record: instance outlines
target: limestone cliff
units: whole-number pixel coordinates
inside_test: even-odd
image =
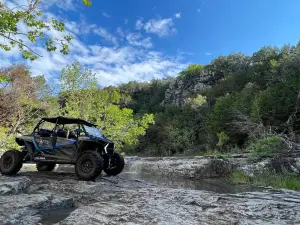
[[[165,93],[165,99],[162,104],[174,104],[178,106],[182,106],[185,102],[185,100],[193,94],[201,92],[201,91],[207,87],[208,87],[217,83],[217,81],[221,79],[221,76],[216,76],[216,74],[202,74],[195,76],[187,78],[187,77],[180,76],[175,79],[176,80],[171,81],[168,88]]]

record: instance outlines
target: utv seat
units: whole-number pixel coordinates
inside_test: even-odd
[[[43,137],[50,137],[51,136],[51,132],[47,130],[43,129],[41,129],[39,133],[40,136]]]
[[[71,131],[68,136],[68,139],[73,139],[77,140],[77,137],[74,131]]]
[[[56,133],[57,135],[57,137],[66,138],[67,138],[67,131],[66,131],[62,129],[58,129]]]

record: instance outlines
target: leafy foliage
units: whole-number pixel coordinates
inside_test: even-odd
[[[203,96],[198,94],[196,97],[192,98],[188,98],[187,97],[186,104],[190,106],[191,108],[196,109],[201,106],[207,103],[206,98],[206,96]]]
[[[191,64],[193,65],[189,65],[187,69],[182,71],[179,76],[179,77],[184,79],[187,80],[193,80],[195,76],[196,77],[202,74],[203,72],[203,66],[202,66],[198,64]]]
[[[5,41],[0,44],[0,48],[6,51],[9,51],[16,47],[21,52],[24,59],[34,60],[41,56],[38,52],[34,51],[33,46],[34,44],[38,44],[44,47],[48,51],[58,51],[64,54],[68,54],[70,50],[68,46],[73,37],[69,35],[66,35],[61,38],[56,38],[49,35],[49,31],[64,32],[65,28],[64,23],[54,18],[49,19],[48,16],[43,14],[39,9],[40,0],[30,0],[26,9],[22,6],[17,5],[11,9],[5,1],[0,2],[0,35]],[[92,2],[88,0],[81,0],[85,6],[91,6]],[[23,28],[19,28],[21,24]]]
[[[128,98],[122,94],[118,88],[109,87],[104,89],[98,89],[96,83],[95,75],[88,69],[83,67],[78,63],[74,63],[62,70],[60,81],[61,96],[64,103],[61,110],[62,114],[67,116],[84,118],[97,124],[105,135],[116,142],[118,148],[122,147],[125,144],[130,146],[131,145],[137,144],[137,139],[140,135],[144,135],[146,130],[150,124],[154,123],[153,115],[149,114],[145,114],[139,119],[134,118],[133,110],[126,108],[120,108],[119,104]]]
[[[178,77],[139,83],[134,81],[115,87],[98,88],[95,73],[75,62],[63,69],[60,78],[60,91],[58,95],[54,94],[45,81],[44,77],[31,77],[28,68],[20,65],[0,71],[0,125],[6,130],[1,134],[12,136],[31,129],[35,119],[43,115],[64,115],[84,118],[97,124],[108,137],[116,141],[119,149],[123,149],[128,154],[167,156],[179,154],[184,155],[202,155],[208,153],[213,149],[216,154],[225,154],[237,149],[251,152],[255,161],[281,151],[285,151],[286,146],[299,146],[300,122],[300,77],[299,73],[300,59],[300,43],[295,46],[285,46],[281,48],[267,46],[256,52],[251,56],[247,56],[241,53],[234,53],[227,56],[220,56],[207,65],[193,64],[180,73]],[[186,95],[185,104],[181,106],[169,105],[164,101],[166,92],[170,84],[175,78],[179,82],[189,79],[189,83],[198,82],[200,77],[208,74],[216,79],[210,87],[193,91],[193,95]],[[52,21],[56,29],[61,29],[60,21]],[[299,145],[291,145],[290,137],[295,142]],[[50,45],[48,50],[55,50]],[[88,1],[83,1],[88,5]]]
[[[249,158],[253,161],[257,161],[264,158],[274,156],[274,154],[278,153],[280,149],[280,147],[283,147],[283,144],[280,137],[278,136],[270,136],[256,141],[250,144],[247,148],[248,151],[251,152],[251,157]]]
[[[6,134],[10,131],[9,130],[8,128],[0,127],[0,152],[1,150],[12,149],[18,149],[19,147],[15,141],[15,135],[11,135],[9,136]]]

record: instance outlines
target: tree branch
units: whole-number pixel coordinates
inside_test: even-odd
[[[40,57],[41,57],[43,56],[39,54],[32,50],[31,48],[17,40],[14,39],[0,33],[0,37],[1,36],[10,40],[18,43],[19,44],[20,44],[28,49],[28,50],[37,55]]]

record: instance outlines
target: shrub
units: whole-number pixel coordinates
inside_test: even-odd
[[[258,161],[264,158],[273,156],[275,154],[280,151],[280,147],[282,147],[282,142],[280,137],[278,136],[268,136],[250,144],[247,148],[247,151],[251,152],[250,160],[253,161]]]
[[[203,70],[203,66],[198,64],[192,64],[190,65],[189,65],[187,69],[182,71],[179,76],[181,78],[185,81],[190,81],[194,79],[196,77],[200,76],[202,74]]]
[[[229,137],[223,132],[219,132],[221,133],[217,133],[218,139],[218,141],[217,146],[222,148],[227,142],[229,139]]]
[[[279,83],[275,85],[269,87],[265,90],[256,95],[252,106],[252,110],[251,114],[253,119],[258,120],[262,120],[266,126],[277,126],[281,124],[286,121],[295,109],[296,101],[299,93],[300,83],[300,78],[296,76],[285,83]]]
[[[15,141],[15,135],[9,135],[8,137],[7,133],[9,129],[8,128],[0,127],[0,152],[3,151],[5,151],[11,149],[19,149],[19,147],[17,143]]]
[[[207,104],[206,97],[198,94],[197,96],[193,98],[189,98],[186,100],[186,104],[190,106],[191,108],[196,109],[205,104],[206,102]]]

